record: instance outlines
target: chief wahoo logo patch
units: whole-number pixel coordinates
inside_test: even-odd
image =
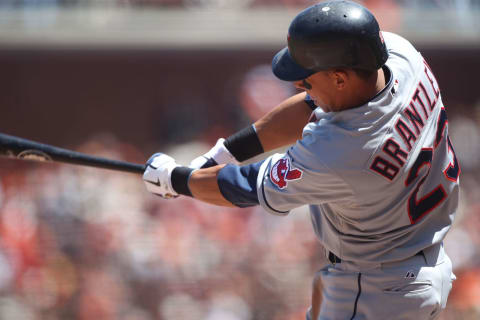
[[[278,160],[272,167],[270,171],[270,179],[279,189],[283,189],[287,187],[288,181],[291,181],[301,179],[303,172],[300,170],[292,167],[290,163],[290,159],[286,157]]]

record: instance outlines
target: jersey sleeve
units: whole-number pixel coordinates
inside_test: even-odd
[[[220,191],[226,200],[239,207],[247,207],[257,205],[259,204],[256,189],[256,184],[259,168],[264,161],[259,162],[243,166],[240,166],[229,164],[220,170],[218,174],[217,180]]]
[[[284,154],[275,154],[266,159],[260,167],[259,173],[257,177],[257,191],[259,204],[269,212],[278,215],[284,215],[288,214],[290,210],[303,205],[320,205],[327,202],[332,203],[343,201],[350,201],[353,196],[353,191],[345,181],[321,162],[319,157],[314,154],[299,141]]]

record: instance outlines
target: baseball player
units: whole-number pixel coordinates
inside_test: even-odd
[[[365,7],[350,1],[326,1],[307,8],[295,17],[288,30],[288,46],[275,55],[272,65],[273,73],[282,80],[293,82],[302,92],[288,99],[251,126],[217,143],[207,154],[194,160],[190,167],[179,166],[169,155],[159,153],[150,157],[143,177],[148,190],[165,198],[173,198],[183,194],[216,205],[245,207],[257,205],[276,215],[287,215],[291,209],[308,204],[314,229],[328,262],[317,274],[313,287],[322,291],[321,306],[314,305],[306,319],[436,319],[444,307],[454,278],[451,262],[443,248],[442,242],[453,221],[458,201],[460,168],[448,132],[448,123],[437,80],[424,58],[408,41],[396,34],[381,31],[375,18]],[[283,154],[274,154],[259,162],[243,166],[239,162],[286,144],[294,144]],[[317,302],[320,292],[314,292]]]

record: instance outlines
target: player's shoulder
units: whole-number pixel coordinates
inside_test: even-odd
[[[360,108],[353,109],[349,112],[333,113],[316,113],[317,118],[315,122],[309,123],[304,129],[302,138],[296,145],[297,157],[299,152],[304,155],[304,161],[308,161],[308,159],[315,159],[315,163],[308,165],[316,169],[329,168],[334,172],[342,171],[345,167],[361,169],[371,155],[372,141],[382,132],[378,132],[374,124],[370,123],[364,113],[368,113],[367,107]],[[376,115],[377,123],[380,121]]]
[[[398,34],[391,32],[385,31],[381,31],[384,40],[387,47],[387,50],[392,50],[392,49],[397,47],[404,48],[409,48],[410,46],[410,49],[414,48],[413,44],[405,38]]]
[[[391,32],[381,31],[389,54],[389,61],[393,58],[401,58],[409,60],[414,60],[418,58],[420,54],[416,49],[412,43],[403,37],[397,34]]]
[[[382,35],[386,45],[389,57],[389,59],[393,57],[397,57],[399,56],[407,59],[411,59],[417,57],[420,53],[415,48],[412,43],[403,37],[395,33],[386,31],[382,31]]]
[[[409,88],[415,82],[419,72],[423,69],[423,58],[420,52],[416,50],[412,43],[400,35],[390,32],[382,31],[382,33],[389,55],[386,65],[392,70],[393,75],[397,81],[401,82],[404,86]]]

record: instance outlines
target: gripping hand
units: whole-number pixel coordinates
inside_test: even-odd
[[[146,168],[143,177],[144,182],[148,191],[152,193],[167,199],[178,197],[178,193],[173,189],[171,180],[171,176],[173,169],[179,166],[172,157],[162,153],[156,153],[150,157],[146,164]]]
[[[208,152],[203,155],[198,157],[191,161],[189,167],[196,169],[212,167],[219,164],[240,164],[224,145],[225,138],[220,138],[217,142],[214,147],[211,148]]]

